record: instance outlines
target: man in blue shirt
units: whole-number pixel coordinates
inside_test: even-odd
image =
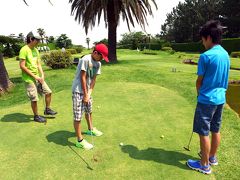
[[[192,169],[196,170],[205,174],[210,174],[211,170],[210,165],[219,165],[216,156],[217,150],[220,143],[220,130],[222,115],[223,106],[226,101],[225,95],[228,85],[228,78],[230,65],[230,61],[229,56],[225,49],[219,44],[221,42],[222,28],[218,21],[209,21],[200,29],[200,35],[202,39],[202,43],[207,51],[200,55],[198,66],[198,77],[196,83],[196,87],[198,95],[198,101],[196,109],[194,118],[193,131],[199,134],[200,140],[200,146],[201,150],[199,154],[202,158],[198,161],[189,159],[186,164]],[[212,135],[211,143],[209,137],[209,131],[211,131]]]

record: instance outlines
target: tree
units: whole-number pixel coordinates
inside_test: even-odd
[[[49,38],[47,40],[48,43],[54,43],[55,38],[53,36],[49,36]]]
[[[238,0],[223,0],[223,2],[221,10],[221,15],[220,19],[223,24],[227,27],[226,37],[232,38],[239,37],[240,37],[240,1]]]
[[[71,39],[70,39],[65,35],[67,34],[62,34],[57,38],[56,42],[56,46],[60,48],[64,48],[62,47],[67,48],[68,48],[72,46],[72,42]]]
[[[24,42],[25,37],[24,37],[23,33],[19,33],[18,38]]]
[[[10,80],[4,64],[3,57],[2,53],[0,51],[0,95],[7,91],[12,87],[13,87],[13,83]]]
[[[222,0],[185,0],[184,4],[180,2],[172,11],[171,13],[167,14],[167,18],[164,24],[161,29],[162,29],[161,35],[166,39],[169,41],[181,42],[198,41],[199,41],[200,37],[199,36],[199,28],[207,21],[213,19],[218,19],[219,15],[219,12],[222,4]]]
[[[90,38],[88,37],[87,36],[86,41],[88,48],[89,49]]]
[[[119,46],[122,47],[130,48],[131,49],[135,49],[140,48],[140,44],[146,44],[148,39],[147,40],[147,36],[142,32],[132,32],[128,33],[125,33],[121,35],[122,37],[121,41],[119,42]]]
[[[134,18],[139,25],[144,28],[147,23],[146,17],[148,14],[153,15],[152,12],[150,1],[154,4],[157,10],[157,6],[154,0],[69,0],[70,3],[72,3],[71,12],[73,14],[75,14],[75,20],[82,24],[85,29],[86,35],[90,26],[92,29],[95,25],[97,20],[99,25],[102,13],[103,14],[105,25],[108,29],[108,33],[109,57],[110,62],[117,62],[116,47],[117,38],[116,34],[118,23],[119,25],[120,17],[121,16],[123,20],[127,22],[128,29],[130,30],[130,23],[134,28]]]
[[[38,28],[37,31],[41,38],[42,43],[44,43],[45,33],[44,29],[40,28]]]
[[[108,39],[104,38],[104,39],[99,40],[101,41],[95,41],[93,44],[95,45],[101,43],[106,44],[104,45],[108,46]]]

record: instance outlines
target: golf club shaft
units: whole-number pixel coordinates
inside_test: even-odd
[[[189,141],[187,148],[188,146],[188,150],[192,139],[193,134],[193,130],[190,138]]]

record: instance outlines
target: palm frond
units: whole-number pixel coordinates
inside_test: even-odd
[[[27,0],[23,0],[26,5],[29,6],[26,1]]]
[[[115,23],[119,24],[120,16],[122,17],[123,21],[127,22],[128,29],[130,29],[130,23],[134,28],[135,24],[135,20],[144,30],[147,23],[147,15],[153,15],[153,14],[150,2],[152,2],[157,10],[157,5],[155,0],[68,0],[72,4],[71,9],[71,14],[75,16],[75,20],[85,28],[85,32],[87,33],[89,28],[93,28],[96,24],[96,23],[100,23],[101,18],[102,14],[104,19],[106,27],[107,26],[111,17],[111,22],[115,22]],[[111,8],[107,8],[109,4],[111,4]],[[113,16],[108,16],[109,13]]]

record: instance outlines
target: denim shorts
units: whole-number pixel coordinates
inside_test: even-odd
[[[222,118],[223,104],[219,105],[215,105],[203,104],[198,102],[197,105],[195,112],[194,118],[193,131],[194,132],[198,133],[198,134],[203,136],[207,136],[209,135],[209,131],[216,133],[218,133],[220,129],[221,125]]]

